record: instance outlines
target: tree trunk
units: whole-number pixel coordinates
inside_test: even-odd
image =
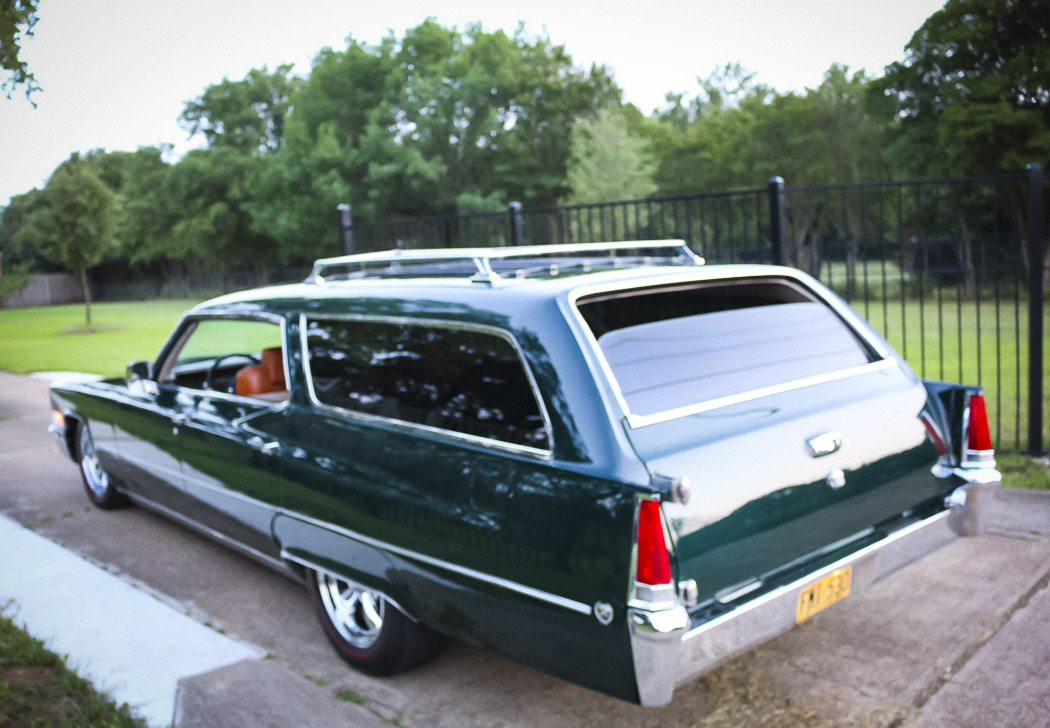
[[[91,301],[90,292],[86,276],[86,266],[80,266],[79,271],[84,294],[86,318],[86,325],[91,326]]]
[[[968,226],[964,208],[960,207],[958,211],[958,218],[962,239],[961,261],[964,269],[965,291],[968,296],[974,296],[976,292],[977,280],[977,274],[974,262],[973,245],[972,236]]]

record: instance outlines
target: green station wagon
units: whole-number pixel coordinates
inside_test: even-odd
[[[52,387],[53,433],[81,470],[87,496],[102,509],[133,502],[167,515],[305,581],[326,635],[346,662],[373,675],[401,672],[434,655],[444,635],[490,648],[512,659],[621,699],[654,706],[669,703],[676,686],[789,628],[977,526],[979,494],[998,482],[982,394],[978,388],[920,380],[887,342],[830,291],[797,269],[753,265],[706,266],[680,240],[628,243],[383,252],[319,260],[307,281],[226,295],[187,311],[154,361],[129,364],[128,378]]]

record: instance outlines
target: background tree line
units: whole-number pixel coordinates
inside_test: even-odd
[[[163,147],[145,147],[133,152],[90,151],[73,155],[55,171],[46,186],[14,197],[0,215],[0,247],[5,272],[64,266],[80,274],[101,261],[112,274],[164,275],[299,265],[337,250],[334,206],[350,201],[357,222],[404,216],[495,211],[516,200],[530,207],[760,186],[775,173],[798,185],[1023,170],[1025,162],[1050,160],[1050,1],[950,0],[914,34],[903,58],[878,77],[833,64],[817,87],[784,94],[764,85],[746,70],[732,63],[699,80],[695,94],[668,94],[665,105],[648,115],[624,101],[611,72],[601,64],[581,69],[563,47],[525,33],[448,28],[430,20],[373,45],[350,38],[345,50],[322,49],[305,77],[294,76],[291,66],[255,69],[239,80],[222,79],[185,104],[179,123],[204,144],[175,162]]]

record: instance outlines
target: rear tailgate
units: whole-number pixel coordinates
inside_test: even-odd
[[[679,579],[696,579],[701,603],[712,598],[728,602],[753,590],[785,570],[869,535],[875,527],[941,501],[949,485],[931,472],[939,456],[919,418],[926,401],[926,390],[896,366],[630,430],[629,437],[651,472],[690,479],[692,493],[687,504],[664,503],[664,510],[675,544]],[[841,444],[834,452],[819,454],[837,442]],[[815,454],[809,442],[823,446]]]
[[[931,472],[939,457],[921,418],[927,410],[927,390],[885,343],[831,293],[803,273],[768,268],[756,275],[728,271],[726,278],[590,293],[577,299],[577,309],[590,332],[623,409],[628,438],[653,476],[690,479],[692,493],[688,504],[664,503],[677,558],[678,579],[696,579],[700,600],[734,601],[793,567],[870,536],[876,528],[920,509],[937,507],[949,485]]]

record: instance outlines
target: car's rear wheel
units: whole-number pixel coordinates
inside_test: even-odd
[[[86,423],[81,423],[78,427],[78,456],[82,480],[88,497],[94,505],[104,509],[112,509],[125,505],[127,501],[124,495],[117,491],[108,474],[101,465],[89,428]]]
[[[342,658],[357,670],[374,675],[389,675],[403,672],[428,660],[436,654],[442,640],[436,633],[409,618],[380,593],[363,587],[326,572],[310,570],[307,575],[307,581],[317,615],[327,637]]]

